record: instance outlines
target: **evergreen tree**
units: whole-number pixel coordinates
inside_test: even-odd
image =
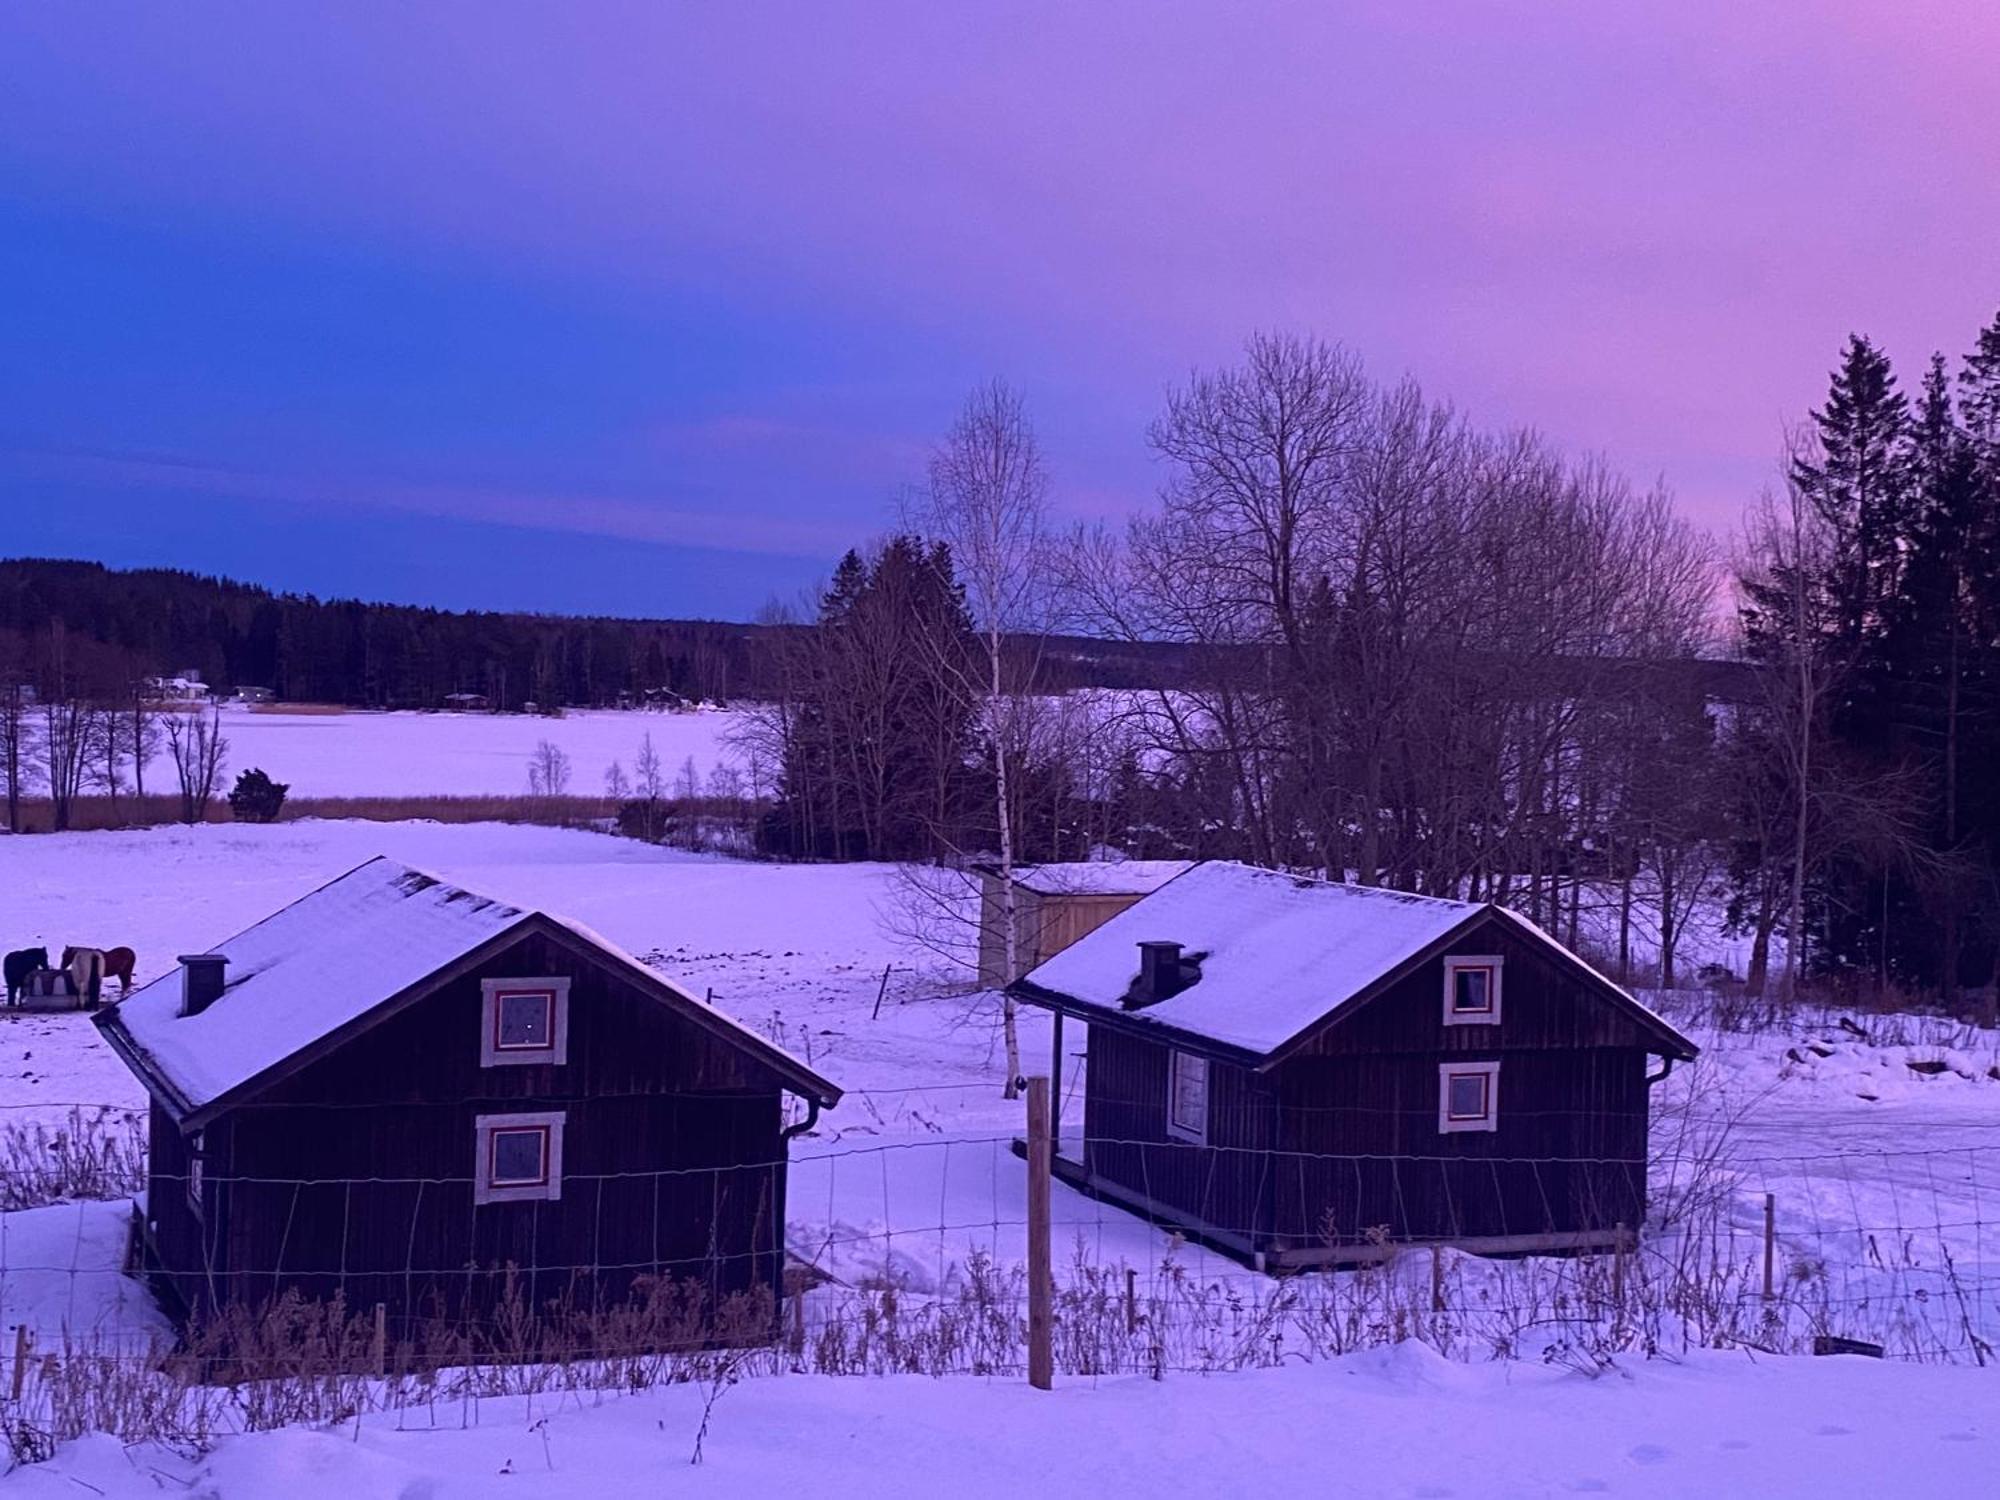
[[[1888,359],[1862,336],[1853,335],[1833,376],[1827,404],[1812,416],[1816,440],[1812,450],[1794,457],[1792,479],[1834,530],[1836,541],[1834,571],[1826,581],[1835,609],[1836,629],[1857,660],[1881,629],[1883,605],[1897,594],[1905,541],[1911,520],[1912,494],[1908,464],[1908,409]]]

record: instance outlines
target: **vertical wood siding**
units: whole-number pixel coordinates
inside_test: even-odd
[[[563,945],[533,935],[209,1126],[208,1140],[227,1139],[227,1171],[209,1165],[214,1220],[224,1239],[210,1256],[221,1294],[256,1303],[290,1287],[313,1298],[342,1294],[355,1308],[385,1301],[401,1315],[476,1313],[512,1287],[532,1300],[619,1301],[646,1278],[699,1279],[717,1298],[773,1283],[785,1173],[780,1081],[756,1059]],[[572,976],[566,1065],[480,1067],[481,977]],[[554,1110],[565,1113],[561,1199],[473,1205],[477,1115]],[[164,1183],[154,1182],[150,1207],[160,1251],[179,1284],[212,1281]],[[166,1172],[177,1159],[155,1118],[156,1162]]]

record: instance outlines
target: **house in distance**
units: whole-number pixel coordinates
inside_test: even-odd
[[[1360,1263],[1412,1244],[1450,1244],[1485,1254],[1586,1252],[1629,1243],[1644,1215],[1650,1087],[1697,1050],[1688,1039],[1534,925],[1504,908],[1318,881],[1229,863],[1200,863],[1111,919],[1009,987],[1017,999],[1055,1012],[1055,1097],[1059,1100],[1064,1018],[1088,1025],[1082,1131],[1057,1129],[1057,1173],[1078,1187],[1181,1229],[1264,1270]]]
[[[378,857],[135,992],[96,1024],[151,1094],[149,1183],[141,1222],[147,1268],[183,1310],[262,1304],[287,1291],[411,1317],[477,1317],[511,1293],[541,1304],[604,1308],[663,1278],[698,1282],[715,1307],[738,1294],[781,1296],[787,1141],[841,1095],[815,1071],[573,921],[517,908]],[[786,1127],[785,1094],[804,1100],[803,1120]]]
[[[1007,973],[1004,906],[1007,881],[997,864],[976,865],[980,895],[979,972],[981,984],[996,989],[1018,978],[1190,868],[1191,860],[1117,860],[1016,866],[1013,871],[1016,943],[1015,972]]]

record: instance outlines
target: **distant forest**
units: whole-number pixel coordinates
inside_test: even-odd
[[[137,678],[192,670],[216,689],[269,688],[279,699],[381,708],[436,708],[452,694],[482,694],[496,708],[609,706],[659,690],[700,702],[770,698],[782,687],[782,641],[798,627],[706,621],[470,612],[276,593],[252,584],[168,569],[117,570],[86,560],[15,559],[0,561],[0,676],[38,688],[120,697]],[[1172,667],[1172,649],[1079,641],[1053,641],[1042,654],[1059,686],[1146,686]],[[45,681],[60,657],[65,684]]]

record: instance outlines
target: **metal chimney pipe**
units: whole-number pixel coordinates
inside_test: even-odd
[[[225,985],[224,970],[229,961],[225,955],[211,953],[178,956],[183,978],[183,995],[180,1013],[183,1017],[198,1015],[222,995]]]
[[[1135,998],[1138,1005],[1147,1005],[1169,998],[1183,988],[1181,966],[1182,943],[1169,941],[1140,941],[1138,945],[1140,952],[1140,975]]]

